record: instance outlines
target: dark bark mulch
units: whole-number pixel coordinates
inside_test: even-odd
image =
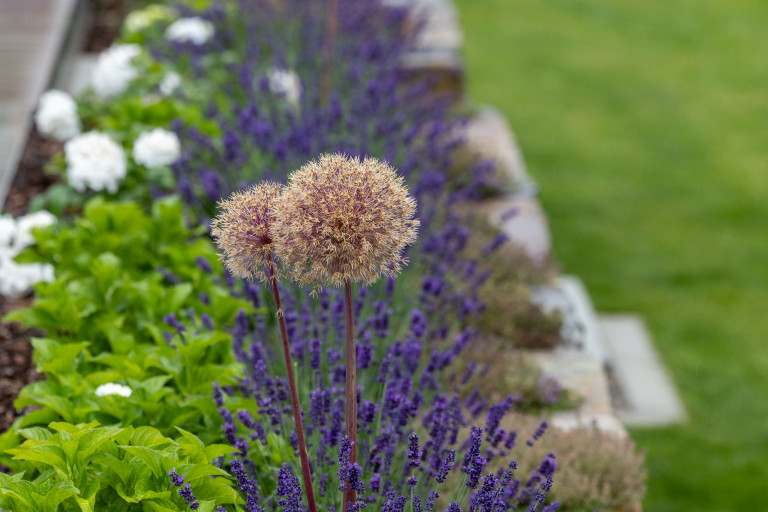
[[[54,155],[63,153],[63,148],[61,143],[43,137],[33,128],[30,133],[15,175],[6,198],[3,210],[14,217],[18,217],[27,213],[29,202],[36,196],[46,191],[50,186],[58,181],[58,177],[45,174],[44,167]]]
[[[9,323],[0,322],[0,433],[5,432],[22,412],[14,410],[13,403],[21,389],[29,383],[42,379],[42,375],[36,372],[35,367],[31,360],[32,348],[29,341],[31,337],[42,336],[43,332],[37,329],[24,329],[17,322]],[[0,317],[14,310],[29,306],[33,301],[32,297],[17,299],[11,299],[0,296]]]

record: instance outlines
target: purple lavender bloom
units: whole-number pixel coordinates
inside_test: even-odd
[[[486,466],[487,462],[482,456],[475,456],[472,461],[472,468],[468,473],[468,477],[466,482],[466,486],[472,489],[476,488],[479,481],[481,475]]]
[[[203,326],[207,329],[212,330],[215,328],[213,320],[207,313],[202,313],[200,317],[201,322]]]
[[[435,500],[439,497],[439,493],[433,489],[429,491],[428,496],[424,505],[424,512],[433,512]]]
[[[507,396],[502,402],[490,406],[487,414],[486,427],[486,431],[490,439],[494,434],[504,416],[509,412],[514,402],[513,398],[511,396]]]
[[[303,512],[304,508],[302,503],[303,497],[303,493],[298,478],[293,475],[290,468],[287,463],[283,463],[277,474],[277,487],[275,492],[278,497],[278,503],[284,512]]]
[[[415,337],[419,338],[423,337],[427,331],[427,320],[425,316],[418,309],[414,309],[411,313],[411,323],[410,327]]]
[[[528,439],[525,443],[529,446],[533,446],[533,444],[543,436],[549,424],[545,421],[542,421],[539,426],[533,434],[532,439]]]
[[[208,274],[212,273],[213,269],[209,261],[205,258],[201,256],[195,257],[195,262],[199,269]]]
[[[412,504],[413,508],[413,512],[422,512],[422,507],[421,498],[420,494],[415,494],[413,497]]]
[[[455,450],[449,450],[442,465],[435,478],[438,483],[444,483],[450,470],[451,470],[454,464],[455,460]]]
[[[464,473],[471,474],[474,467],[474,460],[480,456],[480,447],[483,435],[483,429],[476,427],[472,427],[471,433],[471,437],[469,442],[469,446],[465,455],[464,464],[462,470]]]
[[[310,368],[314,370],[320,369],[321,359],[321,352],[322,344],[321,340],[316,338],[311,340],[309,344],[310,360]]]
[[[189,483],[183,484],[186,475],[179,476],[175,468],[167,473],[171,480],[172,486],[180,487],[179,494],[189,506],[190,510],[196,510],[199,508],[199,504],[193,492]]]
[[[447,509],[446,508],[446,512],[462,512],[461,508],[456,501],[451,501]]]
[[[408,467],[414,468],[418,468],[420,464],[419,436],[414,431],[409,437],[409,443],[406,456],[408,460]]]

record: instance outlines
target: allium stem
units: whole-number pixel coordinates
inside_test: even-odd
[[[306,494],[310,512],[317,512],[305,439],[303,424],[293,369],[288,338],[287,329],[281,304],[277,281],[274,271],[274,261],[271,254],[268,265],[268,276],[272,286],[272,290],[277,310],[278,323],[280,330],[289,385],[299,452]]]
[[[346,430],[347,437],[352,441],[349,463],[355,463],[357,459],[357,396],[356,373],[356,348],[354,330],[354,316],[351,285],[350,281],[345,281],[345,290],[346,342],[346,404],[345,408]],[[343,494],[342,512],[346,512],[349,504],[356,502],[356,494],[349,483]]]

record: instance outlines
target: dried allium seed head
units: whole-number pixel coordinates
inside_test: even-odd
[[[265,270],[270,263],[272,246],[271,226],[274,220],[273,212],[274,202],[280,195],[282,186],[272,182],[265,182],[242,191],[236,192],[220,203],[221,213],[213,220],[211,233],[218,247],[223,251],[220,255],[221,260],[233,275],[250,279],[267,280]]]
[[[290,266],[292,278],[303,284],[314,284],[339,286],[347,282],[372,283],[383,275],[394,276],[406,262],[401,254],[404,248],[416,241],[419,221],[413,219],[416,209],[416,202],[408,193],[402,180],[390,166],[373,158],[359,159],[337,154],[331,155],[326,154],[295,171],[289,178],[289,183],[281,196],[275,201],[273,230],[276,253],[282,262]]]

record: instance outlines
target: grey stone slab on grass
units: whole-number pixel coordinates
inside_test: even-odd
[[[477,211],[485,213],[491,222],[508,236],[511,242],[523,248],[529,256],[540,261],[549,255],[551,248],[551,238],[547,218],[540,204],[536,198],[524,197],[511,195],[501,198],[488,200],[481,203],[476,207]]]
[[[552,285],[535,289],[532,298],[546,310],[558,310],[563,317],[565,331],[563,335],[571,342],[567,345],[548,351],[537,351],[532,354],[545,373],[557,378],[565,388],[577,395],[582,401],[577,410],[557,412],[552,416],[552,423],[560,428],[565,429],[595,425],[600,428],[626,437],[626,430],[613,409],[609,381],[605,371],[608,356],[598,318],[586,289],[578,277],[566,275],[558,277]]]
[[[489,158],[493,160],[501,174],[511,183],[514,195],[519,196],[534,197],[537,193],[537,187],[534,181],[528,174],[522,154],[516,139],[505,118],[498,110],[490,107],[483,107],[478,114],[471,119],[467,126],[465,135],[467,148],[473,153],[482,158]]]
[[[610,354],[611,365],[626,404],[626,409],[616,411],[627,425],[636,426],[661,426],[676,423],[686,419],[685,411],[674,384],[657,354],[645,325],[639,316],[630,314],[613,314],[611,315],[600,315],[599,320]]]

